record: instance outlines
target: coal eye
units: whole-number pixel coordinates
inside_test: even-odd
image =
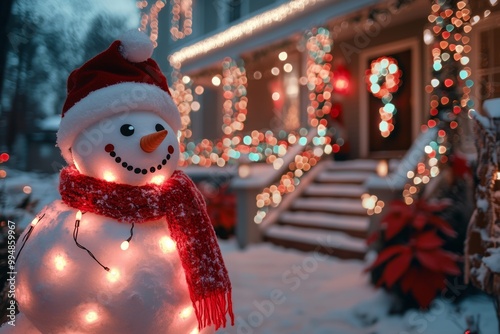
[[[156,124],[155,128],[157,132],[164,130],[165,130],[164,126],[158,123],[159,124]]]
[[[135,130],[133,126],[129,124],[125,124],[121,126],[120,131],[123,136],[129,136],[133,135],[134,131]]]

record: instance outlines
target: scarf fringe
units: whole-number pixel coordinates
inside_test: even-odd
[[[214,294],[204,298],[192,304],[193,305],[199,326],[198,327],[199,330],[208,326],[214,324],[216,330],[220,328],[226,328],[226,317],[228,313],[231,320],[231,326],[234,326],[234,316],[232,308],[232,302],[231,291],[224,294]]]

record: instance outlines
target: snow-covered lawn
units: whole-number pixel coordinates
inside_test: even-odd
[[[233,328],[218,331],[218,333],[248,334],[252,333],[265,334],[287,333],[330,334],[435,334],[464,333],[467,328],[465,320],[467,316],[479,317],[481,334],[497,334],[497,321],[493,302],[485,295],[469,297],[460,304],[452,304],[452,300],[456,299],[464,288],[451,283],[448,291],[440,298],[435,300],[431,309],[426,312],[411,310],[402,315],[387,315],[391,299],[382,291],[376,290],[369,284],[367,275],[363,274],[364,262],[355,260],[347,261],[318,254],[285,249],[267,244],[254,245],[243,251],[238,250],[233,241],[221,241],[220,243],[233,286],[233,298],[236,320]]]
[[[361,261],[345,261],[319,254],[288,250],[267,244],[254,245],[242,251],[237,248],[234,240],[219,242],[233,285],[233,300],[236,320],[234,327],[218,330],[220,334],[286,334],[290,333],[305,334],[442,334],[463,333],[467,327],[465,322],[466,316],[479,317],[480,334],[493,334],[498,333],[497,321],[493,301],[484,295],[468,297],[460,304],[450,303],[462,293],[463,287],[452,283],[443,298],[436,299],[431,309],[426,312],[411,310],[402,315],[387,315],[391,299],[381,291],[376,290],[368,283],[368,276],[362,273],[366,264]],[[41,208],[59,197],[57,175],[44,176],[8,170],[8,177],[0,183],[4,182],[7,195],[6,203],[8,208],[20,202],[25,195],[21,190],[27,185],[31,186],[32,198],[39,201],[32,209],[36,214]],[[34,216],[24,213],[19,224],[26,226]]]

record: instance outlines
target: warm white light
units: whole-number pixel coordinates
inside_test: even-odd
[[[157,185],[161,185],[164,181],[165,180],[165,176],[161,175],[155,175],[151,180],[151,182]]]
[[[39,219],[40,218],[36,217],[32,220],[31,225],[32,226],[34,226],[32,227],[36,226],[39,220]]]
[[[199,334],[200,333],[198,329],[198,328],[195,327],[190,333],[191,334]]]
[[[175,242],[169,237],[167,236],[163,236],[159,241],[160,247],[163,253],[168,253],[172,252],[177,249],[176,248]]]
[[[30,194],[32,192],[32,188],[29,186],[24,186],[23,188],[23,192],[26,194]]]
[[[283,51],[284,52],[280,52],[278,56],[278,57],[281,61],[285,61],[287,59],[288,55],[287,53]]]
[[[120,274],[118,270],[114,269],[112,269],[108,272],[107,277],[108,281],[112,283],[116,282],[120,278]]]
[[[109,182],[112,182],[116,180],[116,176],[110,171],[104,171],[103,175],[103,179]]]
[[[214,76],[212,79],[212,84],[215,86],[219,86],[221,84],[221,80],[218,76]]]
[[[308,10],[315,6],[319,6],[327,0],[297,0],[287,2],[277,7],[260,14],[254,16],[238,24],[232,26],[222,32],[185,47],[174,53],[169,58],[170,64],[178,69],[184,61],[195,58],[213,51],[213,50],[225,47],[232,42],[245,39],[257,32],[270,29],[273,25],[281,24],[290,18],[299,15],[306,9]]]
[[[283,67],[284,71],[288,73],[289,73],[293,70],[293,66],[289,63],[286,63]]]
[[[128,249],[130,244],[129,241],[126,240],[122,242],[120,248],[124,251]]]
[[[199,87],[198,85],[195,89],[195,93],[198,95],[199,95],[203,94],[204,90],[204,87],[199,85]]]
[[[76,214],[76,220],[81,220],[82,218],[82,213],[79,209]]]
[[[67,264],[66,260],[65,259],[62,255],[57,255],[56,257],[55,255],[54,262],[55,266],[58,271],[63,271],[65,268]]]
[[[274,92],[272,95],[272,99],[275,101],[278,101],[280,98],[280,94],[278,92]]]
[[[186,319],[191,315],[193,310],[192,307],[187,307],[183,309],[180,314],[180,318],[182,319]]]
[[[434,35],[430,29],[425,29],[423,33],[423,39],[425,44],[428,45],[432,44],[434,41]]]
[[[262,73],[259,71],[255,71],[253,75],[254,79],[258,80],[262,78]]]
[[[498,2],[498,0],[489,0],[490,4],[493,6],[495,6]]]
[[[193,101],[191,104],[191,110],[197,112],[195,111],[199,111],[201,106],[199,102],[197,101]]]
[[[280,71],[277,67],[273,67],[271,70],[271,73],[276,76],[279,75]]]
[[[388,164],[386,160],[382,160],[377,164],[376,171],[378,175],[378,176],[383,177],[387,176],[388,172]]]
[[[191,80],[189,76],[183,76],[182,81],[184,84],[188,84],[190,81]]]
[[[500,172],[496,172],[496,178],[494,179],[499,180],[500,180]]]
[[[98,316],[97,312],[93,311],[89,311],[85,316],[85,320],[89,323],[93,323],[98,320]]]
[[[250,174],[251,170],[249,165],[245,164],[240,164],[238,168],[238,174],[240,178],[247,178]]]

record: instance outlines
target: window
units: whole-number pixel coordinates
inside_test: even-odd
[[[492,27],[488,29],[481,31],[479,35],[479,50],[476,77],[480,79],[478,83],[479,91],[478,102],[481,107],[484,101],[493,98],[500,98],[500,53],[496,51],[500,42],[500,27]]]

